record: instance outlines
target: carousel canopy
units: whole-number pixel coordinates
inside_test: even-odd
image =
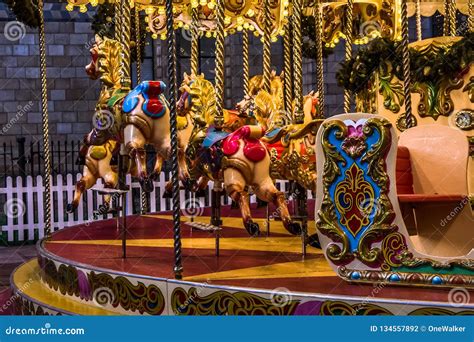
[[[256,35],[263,34],[264,26],[264,0],[254,0],[248,1],[233,0],[229,1],[225,1],[225,26],[226,34],[232,34],[238,31],[247,30],[254,31]],[[175,28],[180,28],[189,29],[192,25],[192,8],[198,8],[198,30],[209,37],[215,35],[216,23],[216,0],[176,0],[173,7]],[[145,12],[148,24],[148,29],[155,38],[160,37],[163,39],[166,37],[166,25],[165,0],[136,0],[132,5]],[[290,8],[290,0],[276,1],[270,0],[270,14],[272,27],[271,32],[272,39],[276,40],[278,35],[284,34],[283,27],[287,20]],[[87,5],[94,6],[106,2],[103,0],[68,0],[67,10],[73,10],[76,6],[83,12],[87,11]],[[115,2],[108,0],[111,3]]]
[[[381,36],[396,40],[400,38],[401,29],[400,6],[400,0],[354,0],[353,44],[364,44],[373,38]],[[232,34],[239,31],[246,30],[253,31],[257,36],[263,34],[264,28],[264,10],[265,0],[231,0],[225,2],[225,26],[226,34]],[[174,0],[174,16],[175,28],[189,29],[193,26],[192,9],[198,9],[198,29],[201,34],[208,37],[215,36],[216,22],[215,14],[216,0]],[[323,31],[322,38],[327,47],[334,47],[344,35],[344,16],[347,6],[347,1],[324,1],[322,5],[323,19]],[[165,39],[166,29],[165,0],[134,0],[131,5],[146,13],[147,29],[153,37]],[[271,40],[276,41],[278,35],[284,35],[284,27],[292,10],[292,0],[269,0],[272,29]],[[420,0],[420,12],[422,16],[431,16],[437,11],[442,14],[444,13],[444,1],[426,0]],[[114,3],[114,0],[68,0],[67,10],[77,8],[84,13],[88,6],[96,6],[105,2]],[[314,16],[317,0],[304,0],[303,16]],[[456,5],[458,10],[464,14],[468,13],[468,0],[457,0]],[[408,16],[416,15],[415,0],[411,0],[408,4]]]

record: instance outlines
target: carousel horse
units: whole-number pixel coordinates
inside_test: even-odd
[[[190,177],[187,165],[186,155],[187,145],[183,142],[196,141],[201,141],[204,139],[206,130],[209,125],[214,125],[213,119],[215,108],[215,95],[213,85],[209,82],[205,81],[202,75],[197,76],[184,73],[183,81],[179,90],[181,94],[180,98],[177,104],[178,126],[178,150],[179,168],[186,171],[181,172],[180,180],[189,185],[189,178],[196,179],[193,190],[198,191],[202,191],[206,188],[209,181],[208,177],[202,174],[198,177]],[[247,123],[247,118],[235,110],[230,110],[224,109],[224,130],[228,132],[234,131]],[[170,181],[166,184],[164,197],[171,197],[171,192],[172,182]],[[197,91],[198,87],[190,87],[196,78],[201,89]],[[191,103],[191,92],[195,93],[195,101]],[[191,153],[194,145],[187,152]],[[202,100],[200,94],[205,94]],[[191,111],[194,115],[189,115]],[[200,126],[200,129],[195,128]]]
[[[108,140],[107,142],[101,145],[92,145],[87,148],[85,160],[85,164],[83,168],[83,173],[81,179],[76,183],[74,197],[73,201],[67,205],[67,211],[71,213],[78,207],[82,194],[96,184],[97,181],[100,177],[104,183],[104,188],[116,188],[118,181],[118,173],[116,168],[111,165],[111,159],[116,153],[119,146],[115,140]],[[107,209],[110,207],[111,195],[105,195],[104,198],[103,207]]]
[[[205,177],[214,181],[223,182],[227,193],[240,206],[244,225],[247,231],[253,236],[259,234],[259,225],[252,220],[249,204],[247,187],[251,187],[258,198],[266,202],[273,202],[278,209],[285,227],[289,232],[296,235],[301,233],[300,224],[292,222],[286,203],[284,193],[277,190],[269,174],[270,157],[264,145],[259,139],[263,136],[264,132],[260,126],[245,125],[234,130],[238,122],[242,123],[244,118],[236,112],[225,111],[222,131],[213,127],[216,114],[214,88],[210,82],[204,79],[203,75],[192,75],[184,80],[179,101],[180,116],[189,116],[188,124],[192,126],[192,134],[183,134],[183,130],[177,132],[183,145],[187,147],[185,155],[188,163],[191,178]]]
[[[257,123],[266,132],[261,140],[266,146],[271,156],[271,175],[273,179],[292,180],[309,190],[315,191],[316,178],[314,145],[317,129],[321,121],[318,111],[318,94],[312,91],[304,97],[303,102],[304,121],[300,124],[292,124],[291,112],[283,109],[282,94],[273,90],[274,89],[282,89],[283,83],[277,78],[273,78],[274,83],[280,82],[280,86],[274,86],[271,94],[261,89],[255,96],[245,99],[239,103],[237,107],[240,112],[253,117]]]
[[[170,131],[168,103],[162,93],[166,87],[163,82],[155,81],[144,81],[131,91],[123,89],[121,83],[121,44],[115,40],[96,36],[94,46],[90,49],[92,60],[86,67],[86,72],[91,79],[101,79],[101,90],[93,119],[93,129],[85,138],[79,155],[85,162],[87,167],[87,160],[95,160],[90,153],[96,153],[97,147],[103,147],[112,141],[118,146],[123,143],[130,158],[129,172],[134,176],[138,178],[144,191],[153,191],[153,179],[161,170],[163,160],[168,158],[170,149]],[[153,173],[148,177],[146,166],[145,144],[152,144],[157,152],[157,157]],[[81,191],[77,191],[79,196],[67,207],[73,212],[80,200]],[[92,179],[86,171],[83,176],[86,179]],[[118,172],[113,167],[107,172]],[[185,173],[186,168],[184,166],[180,169]],[[118,147],[113,151],[118,154]],[[105,178],[103,183],[108,184]],[[101,177],[100,173],[95,176]],[[81,185],[84,189],[89,188]]]

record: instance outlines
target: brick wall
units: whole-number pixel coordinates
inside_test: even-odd
[[[46,20],[47,66],[50,131],[52,140],[79,139],[90,129],[93,111],[98,94],[98,83],[88,79],[83,67],[90,61],[88,47],[93,37],[87,16],[72,12],[61,11],[64,5],[58,4],[45,4]],[[39,75],[38,31],[28,28],[20,34],[20,39],[13,39],[5,33],[5,27],[10,19],[3,3],[0,8],[0,33],[0,70],[0,124],[3,128],[2,142],[13,140],[18,136],[25,136],[30,142],[41,138],[41,113],[40,104],[41,84]]]

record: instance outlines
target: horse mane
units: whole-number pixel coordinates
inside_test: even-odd
[[[275,102],[274,95],[267,92],[263,90],[260,90],[254,99],[255,107],[255,113],[257,120],[261,124],[265,124],[267,127],[272,126],[279,121],[278,119],[280,115],[284,114],[284,111],[280,111]]]
[[[216,107],[215,90],[211,82],[205,79],[203,75],[194,76],[192,84],[190,85],[191,105],[191,112],[193,116],[198,116],[208,124],[212,124],[216,113]]]
[[[104,85],[117,89],[121,87],[122,70],[121,66],[122,62],[121,51],[122,48],[120,43],[115,40],[106,37],[97,42],[98,52],[98,66],[101,77],[100,78]]]

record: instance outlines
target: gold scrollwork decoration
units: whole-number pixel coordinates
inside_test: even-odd
[[[474,103],[474,76],[471,76],[468,83],[466,85],[463,89],[463,92],[467,92],[471,103]]]
[[[348,135],[348,129],[344,122],[337,120],[327,122],[322,124],[322,145],[325,157],[324,169],[322,177],[323,179],[324,193],[320,210],[318,212],[318,218],[316,225],[318,231],[330,238],[333,242],[328,245],[326,249],[326,254],[329,259],[336,263],[350,262],[354,257],[350,251],[350,245],[348,237],[344,231],[337,225],[337,218],[335,205],[329,193],[329,187],[333,182],[341,173],[338,162],[345,166],[346,162],[341,154],[337,151],[336,147],[329,142],[329,134],[335,129],[334,136],[339,140],[343,140]]]
[[[368,303],[357,303],[351,304],[346,302],[338,301],[332,301],[328,300],[323,303],[320,310],[320,315],[334,316],[357,315],[365,316],[372,315],[394,315],[388,310],[380,306],[374,304]]]
[[[396,121],[396,126],[398,130],[402,132],[406,130],[407,129],[406,114],[405,112],[401,112]],[[416,116],[411,116],[412,125],[417,126],[417,121]]]
[[[160,289],[154,284],[146,285],[139,280],[135,286],[128,278],[121,276],[113,277],[109,274],[103,273],[96,273],[92,271],[88,275],[88,279],[94,294],[96,290],[102,288],[107,288],[111,290],[110,302],[108,303],[114,307],[120,306],[127,311],[137,311],[142,314],[145,313],[152,315],[159,315],[163,313],[165,305],[165,301],[164,296]]]
[[[361,158],[361,162],[368,162],[367,175],[379,186],[380,190],[378,198],[374,199],[374,216],[371,226],[364,232],[359,241],[358,250],[360,260],[367,264],[371,264],[380,261],[382,255],[379,247],[371,247],[375,241],[379,241],[388,234],[399,229],[392,223],[395,217],[395,213],[391,202],[388,196],[390,182],[388,177],[385,156],[390,148],[392,139],[390,129],[392,124],[384,118],[378,118],[376,119],[368,119],[363,128],[363,133],[367,136],[373,135],[374,129],[378,131],[380,137]]]
[[[171,297],[171,307],[175,314],[182,315],[289,315],[293,313],[300,301],[298,300],[288,300],[283,303],[275,303],[275,300],[269,299],[247,292],[235,292],[233,293],[221,290],[202,296],[199,289],[192,287],[187,291],[184,288],[178,287],[173,290]]]
[[[436,120],[440,116],[448,116],[454,111],[454,103],[450,94],[454,90],[462,88],[464,81],[462,78],[455,77],[453,78],[447,78],[434,82],[416,82],[413,86],[413,92],[420,94],[420,102],[418,106],[418,114],[422,117],[430,117]]]
[[[388,309],[381,306],[366,302],[358,303],[350,303],[339,301],[326,301],[321,305],[320,315],[326,315],[330,316],[341,315],[359,315],[363,316],[384,315],[394,315],[397,313],[394,313]],[[436,307],[424,307],[422,308],[416,309],[407,313],[408,316],[429,315],[429,316],[436,315],[454,315],[458,316],[469,315],[474,315],[474,310],[465,310],[457,312],[442,308]]]
[[[393,72],[385,72],[381,70],[379,77],[379,92],[383,98],[383,103],[384,107],[394,113],[399,113],[400,109],[404,102],[403,84],[397,79],[395,79]]]

